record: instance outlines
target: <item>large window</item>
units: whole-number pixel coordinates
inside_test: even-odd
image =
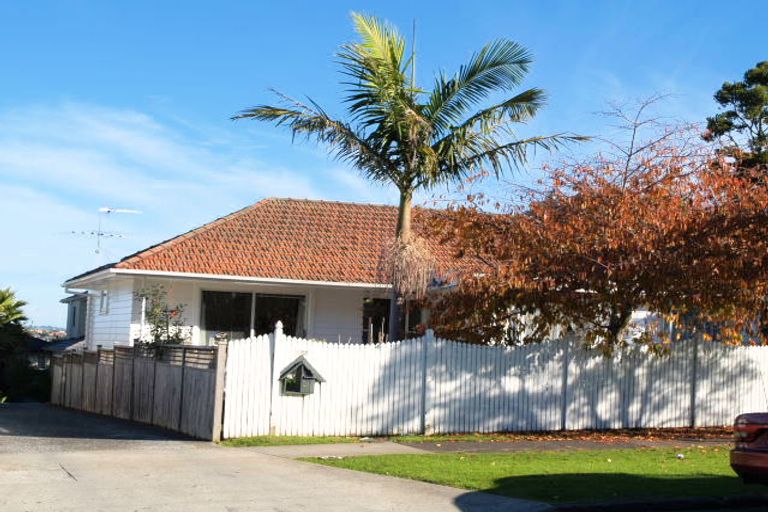
[[[240,339],[250,336],[251,324],[251,308],[252,294],[247,293],[204,291],[202,298],[202,313],[204,339],[209,345],[219,339],[225,339],[229,340]]]
[[[363,343],[381,343],[387,341],[388,329],[389,307],[390,303],[390,299],[369,298],[365,298],[363,302]],[[400,331],[404,333],[404,338],[409,338],[421,335],[418,327],[421,322],[421,309],[413,303],[407,302],[402,312]]]
[[[254,334],[258,335],[272,332],[277,321],[282,321],[284,333],[293,336],[306,336],[304,323],[305,311],[305,302],[304,297],[300,296],[274,295],[254,294],[255,303],[253,324]]]
[[[285,334],[293,336],[306,336],[304,323],[305,311],[305,300],[303,296],[257,294],[236,292],[204,291],[202,295],[202,329],[204,342],[211,344],[220,339],[233,340],[272,332],[277,321],[282,321]]]

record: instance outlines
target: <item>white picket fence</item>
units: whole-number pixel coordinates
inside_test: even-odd
[[[524,431],[727,425],[738,413],[768,410],[767,378],[768,347],[728,347],[700,342],[681,343],[665,358],[630,351],[607,359],[579,348],[572,340],[519,347],[487,347],[436,339],[429,333],[421,338],[379,345],[337,344],[285,336],[279,327],[273,334],[229,342],[227,349],[223,430],[223,438],[263,435],[391,435],[395,434]],[[301,355],[325,378],[309,396],[282,395],[278,377],[283,369]]]

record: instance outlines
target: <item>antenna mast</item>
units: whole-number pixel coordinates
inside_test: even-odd
[[[121,208],[101,207],[98,211],[98,225],[96,231],[84,231],[80,232],[76,231],[72,231],[72,235],[92,236],[96,238],[96,245],[95,254],[101,254],[101,244],[102,238],[124,238],[125,234],[117,232],[107,232],[102,229],[104,219],[107,215],[115,213],[128,214],[141,214],[141,211],[133,209]]]

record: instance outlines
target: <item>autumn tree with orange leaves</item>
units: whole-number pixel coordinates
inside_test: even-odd
[[[710,336],[729,342],[764,342],[768,280],[768,190],[749,177],[749,170],[737,172],[699,139],[699,133],[691,127],[670,129],[642,117],[650,102],[642,104],[633,117],[616,111],[629,135],[624,145],[606,141],[609,149],[590,162],[572,163],[549,169],[537,189],[524,189],[512,197],[471,196],[435,227],[442,237],[460,246],[459,255],[472,257],[481,263],[473,272],[457,276],[454,289],[434,296],[432,322],[442,335],[478,342],[541,341],[558,328],[581,332],[586,345],[608,352],[628,342],[627,329],[633,311],[648,310],[696,329],[708,324]],[[655,134],[648,139],[640,139],[647,130]]]

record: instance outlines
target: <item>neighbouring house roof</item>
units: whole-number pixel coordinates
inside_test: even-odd
[[[24,350],[28,353],[35,353],[44,350],[49,343],[44,340],[31,335],[24,333]]]
[[[59,302],[62,303],[67,304],[78,301],[87,301],[88,293],[75,293],[73,294],[61,299]]]
[[[46,343],[42,350],[50,352],[67,352],[81,350],[85,349],[85,342],[84,337],[69,338],[49,343]]]
[[[118,262],[98,268],[72,278],[68,282],[108,269],[136,271],[187,273],[318,282],[388,284],[383,258],[384,247],[394,237],[398,213],[396,207],[391,206],[308,200],[269,198],[188,232],[126,257]],[[437,215],[442,211],[414,207],[413,218],[414,232],[427,239],[441,273],[457,270],[461,263],[454,258],[452,249],[429,237],[426,225],[430,217]]]

